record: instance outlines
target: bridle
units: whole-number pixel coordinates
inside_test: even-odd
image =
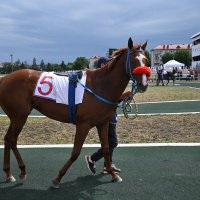
[[[132,72],[131,64],[130,59],[131,61],[131,55],[132,53],[130,49],[128,48],[127,56],[126,61],[126,72],[127,74],[129,69],[130,78],[132,81],[136,81],[136,79],[134,77],[133,70]],[[133,51],[135,52],[142,52],[144,51],[140,49],[136,49],[136,50]]]
[[[132,52],[130,48],[128,48],[128,50],[126,60],[126,73],[129,77],[130,75],[130,80],[132,80],[132,88],[131,90],[133,95],[132,97],[128,97],[122,101],[121,106],[123,112],[125,117],[128,118],[128,113],[131,113],[133,109],[131,103],[133,101],[135,108],[135,117],[136,117],[138,112],[138,108],[134,98],[134,96],[139,90],[138,91],[137,81],[134,76],[136,74],[145,74],[149,76],[150,76],[151,72],[149,68],[145,66],[139,66],[137,67],[133,70],[131,67],[131,54],[137,52],[144,52],[144,51],[140,49],[136,49]]]
[[[131,67],[131,61],[130,63],[131,57],[132,52],[131,51],[129,47],[128,50],[126,60],[126,71],[127,75],[129,72],[130,78],[132,81],[132,93],[135,94],[138,92],[137,82],[134,76],[133,71]],[[135,52],[143,52],[143,50],[137,49],[136,48]]]

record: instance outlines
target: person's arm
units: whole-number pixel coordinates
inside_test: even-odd
[[[134,95],[133,92],[129,91],[124,93],[120,96],[119,100],[120,102],[127,99],[132,99]]]

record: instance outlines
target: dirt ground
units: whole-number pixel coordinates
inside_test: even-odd
[[[168,115],[146,116],[139,116],[135,119],[127,119],[123,117],[120,117],[117,125],[117,130],[119,143],[137,143],[168,142],[200,142],[200,114],[189,114],[187,115]],[[46,118],[29,118],[23,129],[19,137],[18,144],[72,144],[74,139],[75,131],[75,126],[59,122]],[[137,103],[142,102],[162,101],[177,100],[191,100],[200,99],[200,92],[194,88],[186,87],[173,87],[175,86],[159,87],[155,86],[155,83],[152,83],[146,92],[141,94],[139,92],[135,97]],[[0,117],[0,144],[3,144],[5,135],[9,124],[9,119],[6,117]],[[99,143],[97,132],[94,127],[89,133],[85,143]],[[129,86],[126,90],[130,90]]]
[[[136,143],[169,142],[200,142],[200,114],[191,114],[189,115],[173,115],[151,116],[139,116],[135,119],[127,119],[123,117],[119,118],[117,126],[117,130],[119,143]],[[69,144],[73,143],[75,132],[75,126],[70,124],[61,123],[47,118],[29,118],[22,131],[19,137],[18,144]],[[8,127],[9,123],[9,119],[6,117],[0,117],[0,144],[3,144],[4,136]],[[85,142],[86,144],[93,143],[99,143],[99,141],[97,133],[96,128],[91,129]]]

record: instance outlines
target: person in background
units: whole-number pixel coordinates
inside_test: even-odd
[[[112,163],[113,153],[115,148],[117,147],[118,143],[117,135],[116,130],[117,123],[118,119],[117,117],[117,113],[115,113],[111,118],[109,122],[108,129],[108,138],[109,144],[110,158]],[[92,172],[94,175],[96,172],[96,167],[95,163],[102,158],[103,158],[103,151],[101,147],[100,149],[99,149],[91,155],[85,155],[85,160],[88,168],[90,172]],[[104,66],[110,59],[106,57],[100,57],[97,63],[97,68],[100,68]],[[132,92],[127,92],[122,95],[122,99],[120,97],[120,100],[122,100],[126,98],[129,97],[133,96]],[[116,167],[114,163],[110,166],[113,168],[114,172],[118,173],[121,172],[121,169]],[[104,165],[102,172],[103,174],[107,174],[108,173],[105,166],[105,162]]]
[[[163,77],[163,71],[164,71],[161,67],[157,69],[157,73],[158,77],[156,83],[157,86],[159,86],[161,80],[162,83],[162,86],[164,86]]]

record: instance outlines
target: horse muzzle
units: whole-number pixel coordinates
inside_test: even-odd
[[[141,93],[146,91],[148,87],[148,81],[151,74],[151,71],[149,67],[145,66],[138,66],[140,67],[135,67],[137,68],[133,69],[133,74],[136,75],[137,79],[137,86],[138,92],[140,92]]]

